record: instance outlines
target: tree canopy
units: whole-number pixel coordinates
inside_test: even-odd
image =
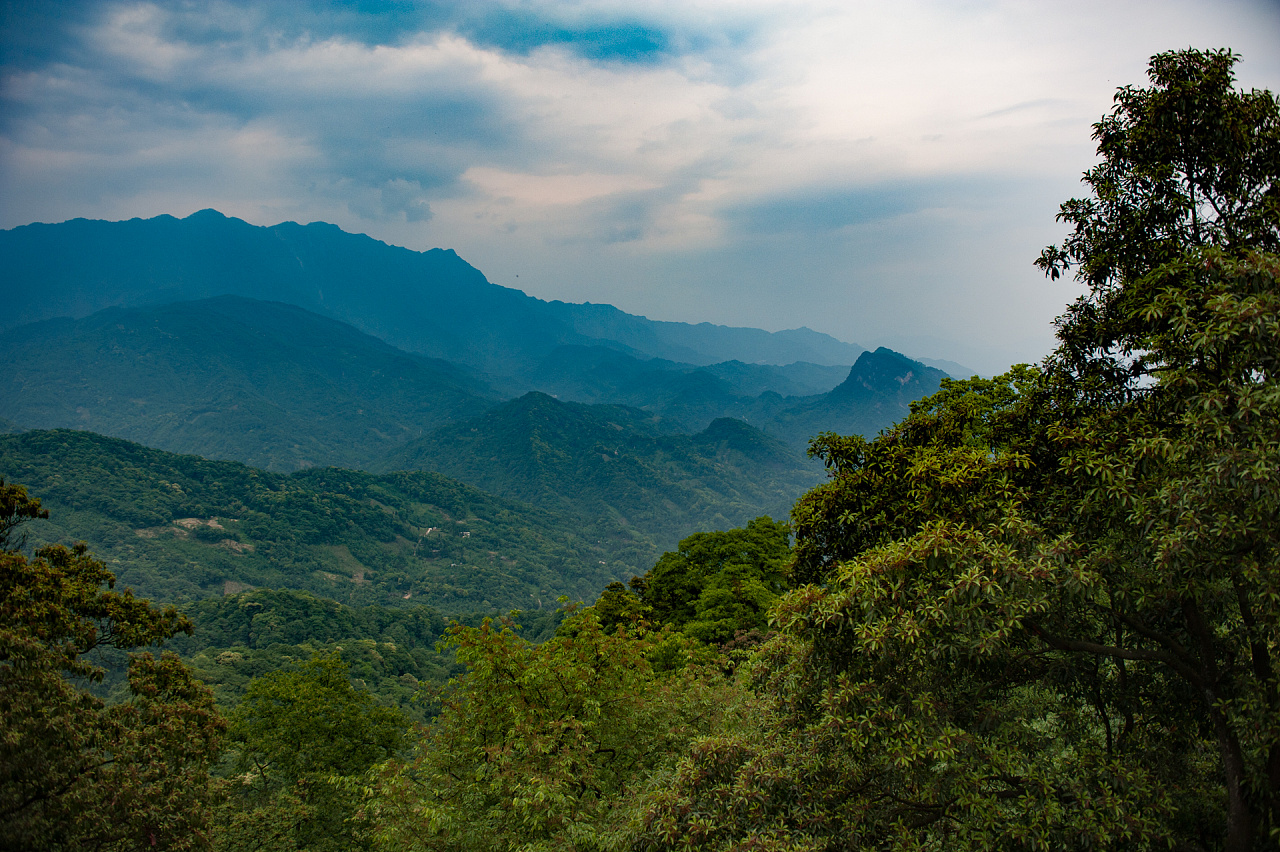
[[[354,818],[360,796],[342,779],[356,777],[404,747],[409,722],[400,711],[377,704],[371,695],[351,684],[347,665],[335,654],[314,657],[300,666],[270,672],[251,681],[244,696],[230,716],[229,738],[239,782],[233,790],[219,826],[220,849],[342,849],[367,849],[370,839]]]
[[[1075,226],[1064,246],[1045,249],[1039,263],[1052,278],[1071,268],[1090,290],[1058,320],[1059,347],[1040,368],[1022,367],[996,379],[949,383],[874,441],[826,434],[813,443],[833,477],[797,504],[795,580],[804,584],[780,600],[772,616],[779,635],[757,656],[756,686],[773,701],[770,719],[749,735],[708,740],[683,761],[675,783],[654,801],[641,836],[641,848],[1172,848],[1262,849],[1280,833],[1280,439],[1280,110],[1271,93],[1234,90],[1231,52],[1187,50],[1153,57],[1148,88],[1121,88],[1114,111],[1094,126],[1101,162],[1084,177],[1091,196],[1064,203],[1060,217]]]
[[[404,850],[550,850],[599,848],[623,838],[628,813],[641,794],[697,736],[708,731],[736,696],[715,666],[700,665],[688,640],[668,631],[604,631],[592,607],[570,614],[558,635],[539,645],[530,645],[506,625],[486,620],[480,627],[453,626],[448,639],[470,670],[446,689],[441,713],[406,765],[391,764],[375,775],[376,791],[366,810],[385,848]],[[675,668],[665,662],[682,654],[687,664]]]
[[[128,592],[113,592],[114,576],[83,547],[45,546],[30,558],[12,550],[0,550],[0,732],[0,823],[4,824],[2,848],[186,849],[207,847],[210,794],[208,767],[216,757],[224,724],[208,691],[175,656],[145,653],[131,658],[128,672],[130,699],[107,707],[82,684],[101,679],[102,671],[85,656],[100,648],[132,649],[157,643],[191,626],[174,608],[159,610]],[[36,517],[39,507],[17,486],[6,486],[6,517]]]

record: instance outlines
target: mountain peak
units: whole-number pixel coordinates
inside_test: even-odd
[[[181,221],[194,221],[194,222],[227,220],[235,217],[229,217],[217,210],[212,208],[204,208],[193,213],[186,217]]]

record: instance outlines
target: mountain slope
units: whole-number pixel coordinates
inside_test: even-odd
[[[841,383],[847,376],[849,366],[824,366],[801,361],[784,366],[746,363],[734,360],[701,366],[655,358],[644,360],[604,346],[561,346],[518,377],[534,390],[580,402],[631,405],[664,414],[667,401],[700,397],[704,408],[710,413],[703,425],[718,416],[731,415],[730,407],[769,391],[786,396],[803,396],[825,393]]]
[[[608,518],[633,530],[638,541],[652,544],[655,556],[694,531],[736,527],[763,513],[785,519],[794,500],[820,479],[820,472],[796,452],[746,424],[720,419],[696,436],[663,434],[656,419],[635,409],[562,402],[533,391],[462,424],[445,427],[398,450],[386,457],[380,469],[436,470],[498,494],[579,518],[587,526]]]
[[[580,306],[545,302],[494,284],[450,250],[411,251],[320,223],[258,227],[207,209],[180,220],[169,216],[123,222],[75,220],[59,224],[35,224],[0,232],[0,298],[6,306],[0,329],[62,316],[81,317],[111,306],[135,306],[229,294],[290,303],[349,324],[405,350],[471,365],[497,375],[509,375],[563,344],[603,345],[645,356],[702,364],[731,360],[849,364],[859,348],[807,330],[772,334],[753,329],[652,322],[605,305]]]
[[[785,395],[772,389],[791,383],[784,371],[794,369],[813,380],[829,380],[831,368],[797,364],[781,367],[730,362],[697,368],[665,362],[643,361],[603,348],[561,347],[527,375],[527,380],[538,388],[563,397],[597,403],[630,405],[660,418],[667,431],[697,431],[721,416],[743,420],[797,449],[805,447],[811,437],[826,430],[872,436],[908,414],[910,402],[936,391],[945,373],[885,348],[862,353],[840,383],[823,394]]]
[[[0,335],[0,356],[9,368],[0,375],[0,416],[33,428],[85,428],[169,450],[238,460],[271,470],[286,471],[317,465],[363,466],[386,451],[441,425],[480,413],[498,400],[482,381],[452,365],[403,352],[350,327],[290,305],[232,297],[137,309],[109,309],[78,320],[56,320],[25,326]]]
[[[865,352],[858,358],[845,381],[826,394],[791,402],[768,418],[769,427],[794,438],[802,435],[811,436],[826,431],[870,437],[906,416],[911,402],[937,391],[941,381],[948,374],[882,347],[872,352]]]
[[[170,602],[221,595],[253,587],[303,590],[352,605],[426,603],[448,613],[553,607],[557,595],[591,601],[608,582],[644,572],[652,564],[622,560],[626,552],[582,537],[569,519],[485,493],[433,472],[374,475],[325,467],[285,476],[242,465],[168,453],[92,433],[54,430],[0,436],[0,479],[25,485],[50,511],[50,520],[29,523],[30,546],[83,540],[117,575],[121,587],[132,587],[139,595]]]

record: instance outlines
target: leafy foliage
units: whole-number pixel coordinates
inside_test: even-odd
[[[664,766],[716,720],[735,695],[716,669],[691,662],[675,670],[658,671],[649,659],[662,648],[688,644],[672,633],[604,632],[591,608],[568,617],[559,635],[536,647],[520,639],[510,628],[487,621],[477,628],[452,627],[449,638],[469,673],[451,684],[442,710],[408,764],[391,764],[378,774],[366,810],[384,846],[407,850],[596,849],[616,837],[635,792],[659,777]]]
[[[38,498],[30,498],[24,486],[12,483],[6,485],[0,477],[0,550],[19,551],[25,543],[25,538],[14,538],[14,532],[21,524],[34,519],[48,519],[48,511],[43,509]]]
[[[211,792],[206,770],[217,753],[224,724],[209,693],[174,656],[137,655],[129,661],[129,700],[107,707],[74,681],[98,679],[102,673],[83,656],[101,646],[127,649],[154,644],[191,625],[174,609],[156,610],[146,601],[112,591],[113,575],[80,544],[71,550],[57,545],[40,549],[32,559],[10,550],[0,551],[0,731],[0,819],[4,824],[4,848],[200,848],[206,845]]]
[[[721,532],[698,533],[681,541],[678,550],[664,554],[649,572],[631,582],[652,620],[671,626],[702,642],[719,644],[731,640],[736,633],[767,628],[767,613],[786,585],[785,569],[791,558],[788,525],[760,516],[743,528]]]
[[[223,847],[457,850],[1212,849],[1240,852],[1272,847],[1280,831],[1280,106],[1271,94],[1232,89],[1232,53],[1181,51],[1152,58],[1149,89],[1122,88],[1113,113],[1094,126],[1102,162],[1085,176],[1093,195],[1062,205],[1074,233],[1039,259],[1051,278],[1073,269],[1090,290],[1059,321],[1060,348],[1038,368],[1022,366],[992,380],[948,381],[875,440],[825,433],[811,445],[832,475],[794,508],[795,551],[788,551],[788,527],[760,517],[740,529],[687,536],[644,576],[608,585],[593,607],[571,613],[545,643],[531,644],[509,622],[449,627],[444,644],[468,670],[437,695],[441,708],[410,755],[398,755],[408,720],[389,706],[410,666],[445,665],[421,652],[441,631],[434,612],[373,606],[354,609],[296,592],[252,592],[188,608],[211,631],[202,664],[248,667],[222,685],[244,695],[233,717],[238,762],[216,839]],[[174,659],[138,658],[135,700],[107,709],[61,675],[100,676],[81,656],[96,645],[145,645],[188,625],[181,615],[99,589],[111,576],[81,548],[3,554],[0,710],[20,738],[2,742],[3,813],[19,813],[21,830],[46,845],[80,833],[107,847],[156,838],[198,846],[206,790],[199,778],[220,727],[207,694]],[[440,515],[443,480],[325,470],[286,479],[193,461],[171,466],[149,503],[111,511],[151,512],[171,524],[176,509],[235,495],[238,520],[212,527],[198,515],[184,546],[251,545],[266,552],[270,519],[288,516],[293,534],[274,554],[315,541],[345,548],[375,582],[390,569],[365,554],[400,550]],[[554,502],[577,490],[616,515],[633,487],[657,486],[693,457],[630,411],[577,430],[583,411],[532,395],[449,439],[502,466],[512,411],[523,417],[529,494]],[[101,808],[99,782],[109,778],[130,811],[112,834],[65,808]],[[21,487],[5,486],[0,518],[46,523]],[[160,463],[139,449],[102,483],[158,476]],[[117,507],[112,488],[76,489],[52,474],[49,493]],[[732,637],[767,620],[773,632],[742,666]],[[269,655],[317,653],[308,663],[245,679]],[[740,424],[719,421],[705,443],[760,442]],[[653,452],[626,459],[606,439],[628,429]],[[48,775],[71,779],[59,796],[26,794]],[[600,474],[611,462],[632,470],[617,480]],[[384,704],[362,687],[374,676]]]
[[[254,679],[230,718],[229,738],[235,754],[235,769],[244,774],[223,811],[218,838],[219,849],[343,849],[366,848],[370,839],[352,819],[360,797],[342,779],[358,775],[397,752],[405,741],[409,721],[396,710],[378,705],[369,693],[355,688],[349,679],[347,666],[336,655],[318,656],[297,668],[272,672]]]
[[[183,610],[194,626],[192,636],[179,636],[168,643],[212,689],[221,706],[231,708],[239,704],[251,682],[273,671],[298,664],[318,655],[335,655],[348,667],[353,683],[387,705],[395,706],[415,721],[423,721],[437,709],[434,704],[421,699],[423,686],[441,687],[459,668],[450,655],[435,648],[447,626],[445,618],[423,605],[411,608],[370,606],[355,608],[306,593],[283,590],[257,590],[190,603]]]
[[[708,739],[682,762],[674,785],[653,800],[637,844],[642,848],[820,849],[834,845],[885,848],[1264,848],[1280,830],[1280,587],[1280,375],[1280,258],[1267,252],[1280,240],[1280,108],[1272,95],[1231,90],[1231,54],[1184,51],[1153,58],[1150,90],[1122,89],[1115,112],[1095,127],[1103,162],[1086,176],[1095,196],[1062,207],[1076,229],[1064,249],[1048,248],[1041,262],[1051,275],[1073,265],[1092,290],[1059,321],[1062,344],[1041,370],[1021,368],[994,380],[949,383],[876,441],[825,436],[813,445],[834,476],[796,506],[796,580],[808,583],[782,599],[773,614],[779,635],[757,657],[756,683],[772,710],[754,735]]]

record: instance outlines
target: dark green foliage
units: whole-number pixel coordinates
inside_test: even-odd
[[[603,591],[591,607],[602,629],[608,632],[615,632],[619,627],[634,631],[640,629],[648,622],[652,620],[653,610],[643,602],[635,592],[620,582],[613,582]],[[633,589],[640,582],[639,578],[633,578],[632,583]]]
[[[234,297],[133,309],[113,308],[80,320],[46,322],[0,335],[0,357],[9,367],[0,379],[0,414],[36,428],[77,428],[134,440],[161,449],[240,461],[265,469],[287,472],[311,466],[363,467],[383,453],[440,425],[480,413],[497,399],[484,383],[453,365],[402,352],[351,327],[289,305]]]
[[[1146,313],[1169,279],[1157,271],[1187,259],[1187,253],[1212,246],[1238,258],[1244,251],[1280,251],[1280,110],[1271,91],[1235,91],[1233,66],[1239,58],[1228,50],[1163,55],[1152,58],[1150,88],[1123,87],[1116,95],[1114,110],[1093,127],[1102,161],[1083,177],[1092,195],[1063,203],[1058,219],[1075,226],[1062,246],[1048,246],[1036,263],[1054,279],[1071,268],[1090,289],[1059,321],[1062,364],[1085,379],[1119,387],[1156,367],[1136,344],[1147,334],[1152,317]]]
[[[609,551],[569,530],[574,525],[548,513],[497,498],[433,473],[375,475],[335,469],[316,469],[285,477],[234,463],[179,456],[88,433],[53,431],[0,436],[0,476],[23,482],[56,511],[53,519],[30,524],[32,540],[86,539],[113,567],[122,582],[149,596],[172,601],[212,596],[253,587],[302,589],[353,605],[377,604],[407,606],[426,603],[452,613],[536,608],[560,595],[592,599],[611,579],[636,573],[641,562],[615,563]]]
[[[0,549],[0,769],[0,849],[196,849],[206,847],[211,793],[206,770],[216,757],[224,724],[207,689],[173,656],[136,655],[128,661],[128,698],[108,708],[81,686],[102,676],[85,655],[97,648],[110,647],[123,651],[161,642],[191,625],[172,608],[160,611],[127,593],[110,592],[114,577],[80,545],[73,549],[49,545],[30,557]]]
[[[26,539],[14,531],[24,523],[31,520],[48,518],[48,511],[43,509],[38,498],[30,498],[24,486],[13,483],[7,484],[0,477],[0,551],[16,551],[21,549]]]
[[[334,653],[349,667],[350,675],[383,704],[396,707],[415,720],[424,721],[437,708],[422,690],[441,686],[457,669],[450,656],[435,648],[447,625],[446,619],[424,605],[407,608],[369,606],[354,608],[301,591],[259,590],[194,602],[183,609],[195,628],[191,636],[174,638],[169,644],[213,690],[221,707],[236,707],[252,679],[319,654]]]
[[[341,780],[354,777],[396,753],[406,742],[409,721],[396,710],[378,705],[370,694],[352,685],[346,665],[335,655],[318,656],[297,667],[265,674],[250,682],[244,696],[230,717],[229,741],[238,774],[218,827],[217,845],[224,849],[276,849],[345,850],[367,848],[370,840],[353,819],[360,796]]]
[[[747,729],[700,742],[646,815],[637,848],[1217,849],[1244,852],[1274,847],[1280,820],[1280,522],[1280,255],[1265,253],[1280,241],[1280,106],[1272,95],[1231,90],[1231,54],[1182,51],[1153,58],[1149,90],[1122,89],[1115,112],[1096,126],[1103,163],[1085,177],[1095,196],[1063,205],[1063,217],[1077,226],[1065,249],[1046,250],[1046,271],[1077,267],[1090,290],[1060,322],[1061,345],[1041,370],[1022,368],[994,380],[949,383],[876,441],[827,436],[815,444],[834,477],[797,506],[797,579],[809,582],[780,600],[772,616],[780,634],[756,657],[756,683],[771,712]]]
[[[648,573],[631,583],[652,620],[666,624],[706,643],[725,643],[738,633],[767,628],[767,614],[776,599],[787,587],[785,573],[791,558],[788,526],[763,516],[750,521],[745,528],[719,532],[699,533],[682,540],[677,551],[665,553]]]
[[[948,452],[964,447],[978,463],[994,444],[1033,456],[1037,464],[1023,465],[1017,455],[1006,466],[1005,475],[1026,486],[1053,463],[1054,453],[1035,446],[1036,439],[1044,439],[1045,424],[1013,419],[1003,414],[1017,397],[1034,393],[1039,374],[1022,365],[999,379],[944,382],[941,391],[913,405],[913,414],[871,442],[859,435],[822,434],[812,442],[811,453],[823,459],[832,479],[800,498],[792,512],[797,538],[791,577],[796,584],[821,583],[838,562],[874,547],[914,533],[927,518],[939,513],[963,511],[970,500],[970,481],[962,477],[941,481],[935,469],[921,465],[921,449],[927,447]]]

